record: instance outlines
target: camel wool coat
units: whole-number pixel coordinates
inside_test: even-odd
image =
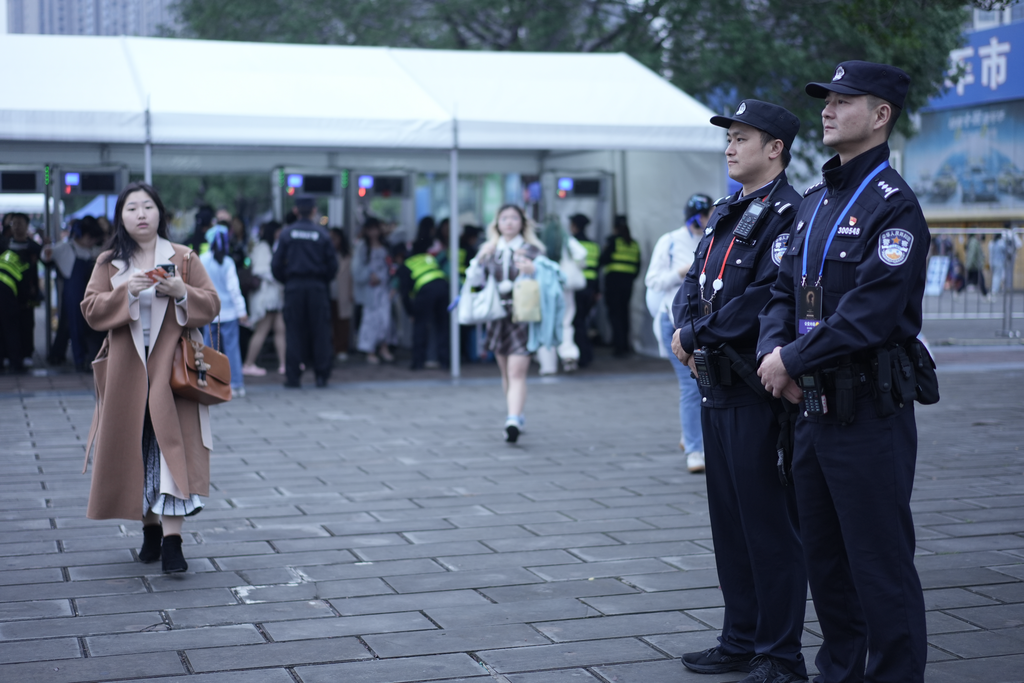
[[[98,258],[81,306],[86,322],[95,330],[109,332],[93,366],[97,400],[86,451],[84,473],[92,456],[93,469],[87,515],[91,519],[117,519],[141,520],[143,513],[144,465],[142,451],[142,435],[147,399],[156,439],[175,484],[185,497],[209,495],[209,450],[212,445],[208,407],[173,395],[169,384],[175,350],[184,328],[198,328],[210,323],[220,310],[219,297],[198,257],[188,248],[158,237],[155,264],[173,263],[182,276],[185,257],[189,255],[185,303],[177,306],[170,297],[153,297],[149,354],[144,361],[145,348],[138,299],[130,305],[127,284],[132,272],[131,265],[120,260],[106,261],[109,251]]]

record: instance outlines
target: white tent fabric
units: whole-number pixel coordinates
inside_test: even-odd
[[[624,54],[505,53],[203,41],[150,38],[0,35],[0,61],[17,67],[0,70],[0,140],[99,143],[146,143],[146,107],[150,113],[149,141],[158,145],[206,145],[340,148],[443,149],[453,146],[453,119],[458,121],[458,148],[486,150],[613,150],[716,151],[722,148],[722,131],[709,124],[710,110]]]

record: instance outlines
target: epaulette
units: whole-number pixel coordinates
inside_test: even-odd
[[[793,205],[787,202],[777,201],[773,207],[778,214],[781,215]]]
[[[806,197],[813,192],[820,188],[825,182],[823,178],[822,180],[815,184],[809,187],[804,191],[803,196]]]
[[[891,185],[884,180],[880,179],[874,185],[877,191],[887,200],[894,194],[900,192],[900,187]]]
[[[720,198],[716,201],[714,202],[713,206],[718,206],[729,201],[731,199],[732,195],[727,195]]]

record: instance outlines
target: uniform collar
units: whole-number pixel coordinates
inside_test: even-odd
[[[735,207],[741,207],[745,205],[752,199],[756,197],[762,199],[766,197],[779,182],[788,182],[784,169],[776,178],[749,195],[741,195],[742,190],[737,191],[728,204],[730,211]]]
[[[845,164],[840,164],[840,158],[837,154],[823,165],[822,172],[825,182],[830,192],[842,192],[856,188],[870,171],[889,158],[890,150],[886,142],[855,157]]]

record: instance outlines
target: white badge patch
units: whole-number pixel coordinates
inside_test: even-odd
[[[845,75],[845,71],[843,67],[839,66],[836,71],[832,80],[834,82],[842,79]]]
[[[785,233],[778,236],[773,244],[771,255],[773,263],[778,267],[781,263],[781,259],[787,250],[789,242],[789,234]]]
[[[880,234],[878,244],[878,255],[882,262],[893,267],[900,266],[908,260],[913,241],[913,235],[906,230],[898,229],[889,229]]]
[[[742,102],[736,112],[736,116],[739,116],[745,113],[746,109],[746,105],[745,102]]]

